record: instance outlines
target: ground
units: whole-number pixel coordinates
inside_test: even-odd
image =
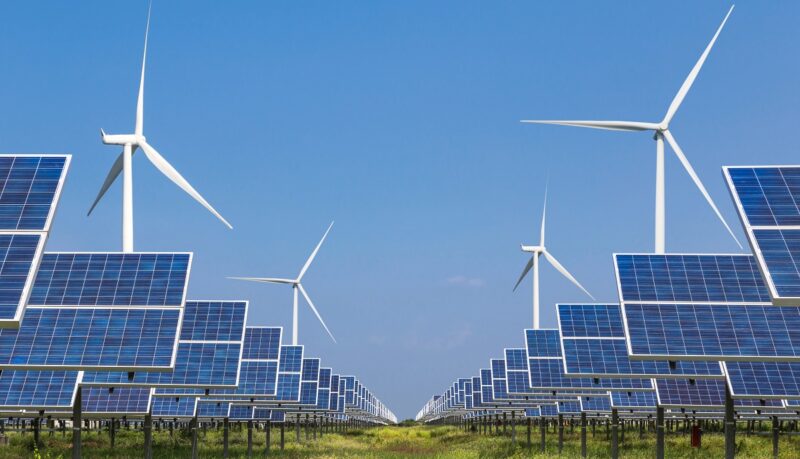
[[[321,439],[305,441],[299,444],[294,442],[294,431],[286,430],[286,450],[282,452],[277,449],[278,429],[273,430],[271,455],[290,458],[406,458],[494,458],[517,457],[552,457],[558,455],[556,434],[549,430],[546,437],[546,452],[539,452],[539,431],[534,429],[532,439],[533,445],[530,450],[525,446],[526,434],[524,427],[517,431],[518,443],[513,445],[509,436],[488,436],[464,432],[455,427],[410,425],[403,427],[383,427],[352,431],[346,434],[327,434]],[[107,433],[83,433],[83,453],[85,458],[142,458],[142,432],[122,429],[117,436],[115,449],[111,450]],[[724,454],[722,434],[704,434],[702,449],[690,449],[688,436],[677,434],[667,435],[666,456],[672,458],[719,458]],[[154,458],[190,458],[191,442],[188,432],[175,431],[172,436],[164,430],[155,432]],[[771,438],[767,435],[746,435],[740,432],[737,438],[737,458],[769,458],[772,454]],[[640,441],[638,431],[628,431],[620,448],[620,458],[654,458],[654,434],[648,433]],[[35,457],[32,434],[7,433],[9,445],[0,445],[0,458]],[[38,452],[40,458],[71,457],[69,432],[65,438],[58,432],[51,437],[46,432],[42,437],[44,444]],[[200,435],[200,458],[216,458],[222,456],[222,432],[210,429]],[[589,433],[589,457],[604,458],[609,456],[609,444],[603,431],[598,429],[595,438]],[[231,432],[230,458],[246,457],[246,430],[234,427]],[[800,437],[784,435],[780,440],[780,458],[800,458]],[[566,429],[564,449],[561,458],[580,458],[579,431]],[[254,457],[264,457],[265,436],[263,430],[254,433]]]

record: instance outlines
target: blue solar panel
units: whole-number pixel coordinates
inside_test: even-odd
[[[724,362],[732,397],[777,398],[781,399],[790,398],[800,398],[800,362]]]
[[[112,392],[108,388],[96,387],[86,387],[81,389],[82,405],[82,410],[85,415],[112,414],[121,416],[124,415],[144,415],[149,411],[150,405],[151,393],[152,389],[146,388],[125,387],[115,388]]]
[[[331,397],[330,394],[330,389],[324,388],[319,388],[318,391],[316,409],[325,411],[329,410]]]
[[[620,379],[603,378],[597,379],[589,378],[567,377],[564,371],[563,362],[561,358],[560,335],[558,330],[541,330],[525,330],[528,347],[528,360],[530,386],[535,390],[581,389],[586,390],[597,390],[606,391],[610,389],[643,390],[652,390],[652,385],[648,379],[619,378]],[[546,342],[547,346],[537,346],[531,347],[531,342],[539,343]]]
[[[655,409],[657,401],[656,393],[654,391],[646,392],[611,391],[611,405],[615,408],[629,409],[650,408]]]
[[[70,160],[70,156],[46,156],[2,155],[0,159],[0,230],[8,230],[45,231],[49,229],[56,204]]]
[[[800,308],[781,308],[757,305],[626,304],[624,308],[629,333],[630,347],[629,354],[635,358],[665,359],[730,360],[800,360]]]
[[[332,368],[320,368],[319,379],[319,389],[330,389],[331,385],[331,378]]]
[[[581,409],[581,405],[579,401],[573,402],[559,402],[557,405],[559,413],[564,414],[576,414],[580,413]]]
[[[302,381],[304,382],[308,381],[317,382],[319,381],[320,363],[320,359],[309,358],[307,359],[303,359],[302,364]]]
[[[698,380],[694,381],[675,379],[657,379],[656,384],[659,406],[680,408],[687,407],[720,407],[724,405],[725,397],[725,384],[723,381],[709,380]]]
[[[21,234],[7,233],[0,235],[0,326],[17,326],[22,316],[22,312],[26,304],[26,299],[33,283],[36,267],[40,260],[45,239],[42,234]]]
[[[524,413],[525,417],[538,417],[542,416],[542,412],[539,407],[534,407],[536,408],[525,408]]]
[[[224,418],[228,416],[229,408],[229,402],[218,402],[214,401],[206,402],[199,398],[197,405],[197,413],[198,417],[209,418]],[[161,400],[157,398],[153,400]]]
[[[561,357],[560,338],[558,330],[525,330],[528,355],[530,357]]]
[[[152,408],[151,415],[157,418],[185,418],[194,417],[197,406],[197,398],[191,397],[174,398],[170,397],[154,397],[152,400]],[[226,408],[226,414],[227,412],[227,405]]]
[[[784,305],[800,305],[800,230],[797,226],[800,219],[798,207],[800,196],[797,183],[800,167],[763,166],[765,167],[725,167],[724,171],[730,190],[747,233],[751,245],[766,278],[774,303]]]
[[[236,405],[231,404],[229,410],[228,417],[233,420],[249,420],[253,419],[253,411],[254,407],[250,406]]]
[[[754,256],[746,255],[695,255],[673,254],[662,255],[646,254],[616,254],[615,258],[620,296],[623,302],[701,302],[748,303],[769,302],[770,298]]]
[[[564,362],[567,376],[613,377],[663,377],[724,378],[719,362],[695,361],[688,361],[669,363],[665,361],[649,360],[630,360],[628,353],[620,305],[613,304],[606,305],[592,304],[558,304],[557,308],[559,324],[562,329],[562,343],[565,355]]]
[[[284,422],[285,418],[285,413],[271,408],[254,407],[253,414],[253,418],[257,420],[263,421],[280,422]]]
[[[151,369],[168,369],[172,367],[181,309],[61,308],[40,308],[28,307],[19,329],[0,329],[0,368],[51,369],[113,369],[119,371],[129,371]]]
[[[317,402],[320,359],[302,359],[301,381],[300,392],[300,404],[305,405],[311,405],[316,406]]]
[[[64,306],[183,306],[191,261],[191,253],[46,253],[42,259],[29,300],[29,305]]]
[[[506,359],[505,361],[507,370],[522,370],[527,371],[528,367],[527,362],[527,354],[525,349],[505,349],[505,355]]]
[[[318,392],[317,383],[309,382],[301,382],[300,393],[300,404],[305,405],[316,406],[317,402],[317,396]]]
[[[609,395],[601,395],[599,394],[595,396],[587,396],[581,397],[580,404],[581,402],[582,411],[600,412],[604,412],[611,411],[611,401]]]
[[[83,379],[83,384],[106,386],[130,385],[156,387],[168,387],[233,388],[237,386],[247,306],[247,302],[228,301],[224,302],[187,301],[184,313],[174,370],[170,372],[137,372],[131,380],[127,372],[86,372]]]
[[[243,340],[248,305],[246,301],[187,301],[182,324],[180,341],[229,341],[242,342]],[[268,330],[277,331],[279,340],[280,336],[280,329],[273,328]]]
[[[72,406],[78,383],[79,371],[38,371],[8,370],[0,373],[0,411],[15,409],[42,410],[63,408],[67,409]]]
[[[279,357],[282,328],[276,327],[248,327],[245,336],[244,352],[242,357],[243,359],[266,360],[277,360]],[[296,351],[290,351],[296,354]]]
[[[303,351],[302,346],[282,346],[281,351],[282,352],[279,370],[282,372],[300,372],[302,367],[302,357]]]
[[[540,415],[546,417],[553,417],[558,416],[559,412],[558,411],[558,406],[554,404],[552,405],[542,405],[539,407]]]

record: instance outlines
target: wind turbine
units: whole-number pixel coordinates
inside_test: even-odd
[[[539,285],[539,257],[543,255],[548,262],[565,277],[590,297],[594,300],[594,298],[566,269],[545,247],[545,230],[547,195],[547,189],[545,189],[545,197],[541,224],[539,245],[535,246],[520,245],[523,252],[531,253],[531,257],[514,287],[514,292],[530,270],[533,269],[533,329],[540,329]]]
[[[292,345],[298,345],[298,291],[302,294],[309,306],[335,344],[336,340],[327,326],[301,283],[303,277],[316,256],[332,227],[334,223],[332,221],[328,228],[319,242],[301,269],[296,279],[278,278],[233,277],[228,277],[228,279],[251,281],[255,282],[292,285],[293,294],[293,312]]]
[[[720,212],[703,184],[676,141],[669,129],[669,125],[691,87],[734,7],[731,7],[711,40],[679,90],[669,107],[664,118],[659,122],[605,121],[563,120],[522,120],[523,123],[549,124],[619,131],[653,131],[656,144],[656,188],[655,211],[655,253],[665,253],[665,203],[664,154],[664,139],[668,142],[677,157],[719,219],[741,249],[741,244]]]
[[[151,146],[147,142],[143,132],[143,104],[147,40],[149,31],[151,3],[148,12],[140,81],[136,111],[134,134],[110,135],[101,130],[102,143],[109,145],[121,145],[123,149],[122,153],[116,159],[87,215],[91,213],[122,171],[123,175],[123,252],[133,252],[133,230],[132,157],[137,148],[141,148],[149,161],[163,174],[208,210],[232,230],[232,227],[181,175],[176,169]]]

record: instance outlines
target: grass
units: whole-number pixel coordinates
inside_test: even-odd
[[[456,427],[411,425],[403,427],[384,427],[354,430],[344,434],[326,434],[320,439],[295,443],[293,429],[286,430],[286,450],[278,451],[279,429],[273,429],[271,455],[279,457],[296,458],[455,458],[553,457],[558,455],[556,434],[551,430],[547,432],[545,453],[539,452],[539,431],[535,428],[532,433],[532,449],[525,447],[526,431],[523,425],[517,431],[518,444],[512,444],[509,436],[466,433]],[[117,434],[115,449],[111,449],[107,432],[83,432],[82,451],[85,458],[142,458],[143,435],[140,431],[120,429]],[[42,433],[42,447],[34,453],[32,434],[8,433],[9,445],[0,445],[0,458],[39,457],[43,459],[66,458],[71,457],[70,435]],[[674,433],[666,436],[666,457],[695,458],[718,458],[724,455],[724,439],[720,433],[704,434],[702,449],[691,449],[687,435]],[[176,430],[172,436],[166,430],[154,431],[154,458],[188,458],[191,454],[191,438],[189,432]],[[772,456],[771,438],[767,435],[746,436],[741,430],[737,436],[737,458],[768,458]],[[620,447],[620,458],[654,458],[654,435],[648,432],[643,439],[639,439],[638,431],[628,430]],[[200,433],[200,458],[222,458],[222,430],[210,429]],[[603,429],[598,428],[596,435],[588,434],[588,456],[595,458],[609,458],[610,447]],[[246,457],[246,428],[231,427],[229,457]],[[781,458],[800,458],[800,437],[781,435],[779,450]],[[567,427],[562,458],[580,458],[579,428],[572,432]],[[265,432],[254,430],[254,457],[264,457]]]

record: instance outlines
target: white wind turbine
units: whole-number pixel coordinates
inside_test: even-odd
[[[255,282],[292,285],[293,294],[293,311],[292,344],[297,346],[298,342],[298,290],[306,300],[309,306],[333,341],[337,342],[327,326],[301,283],[303,277],[316,256],[334,223],[332,221],[328,228],[295,279],[279,278],[232,277],[228,279],[251,281]]]
[[[531,257],[524,269],[513,289],[515,291],[530,270],[533,268],[533,329],[540,329],[539,285],[539,258],[542,254],[549,263],[565,277],[590,297],[594,300],[594,298],[566,269],[545,247],[545,230],[547,195],[547,191],[545,188],[545,196],[540,233],[540,241],[538,246],[528,246],[520,244],[523,252],[531,253]]]
[[[742,246],[720,212],[693,168],[669,130],[669,125],[691,87],[734,7],[732,5],[727,14],[708,45],[691,71],[671,103],[662,121],[657,123],[647,122],[617,121],[554,120],[522,120],[523,123],[550,124],[609,130],[620,131],[653,131],[656,144],[656,188],[655,211],[655,253],[665,253],[665,215],[664,138],[668,142],[677,157],[719,219],[741,249]]]
[[[123,150],[114,163],[88,213],[89,216],[121,172],[123,173],[123,252],[133,252],[133,232],[132,157],[137,148],[141,148],[147,158],[158,170],[202,205],[225,224],[228,228],[232,227],[181,175],[178,171],[161,156],[152,146],[148,144],[143,133],[143,101],[146,57],[150,18],[150,7],[148,12],[140,81],[136,111],[135,129],[133,134],[113,135],[108,135],[101,128],[101,137],[104,144],[117,145],[123,146]]]

